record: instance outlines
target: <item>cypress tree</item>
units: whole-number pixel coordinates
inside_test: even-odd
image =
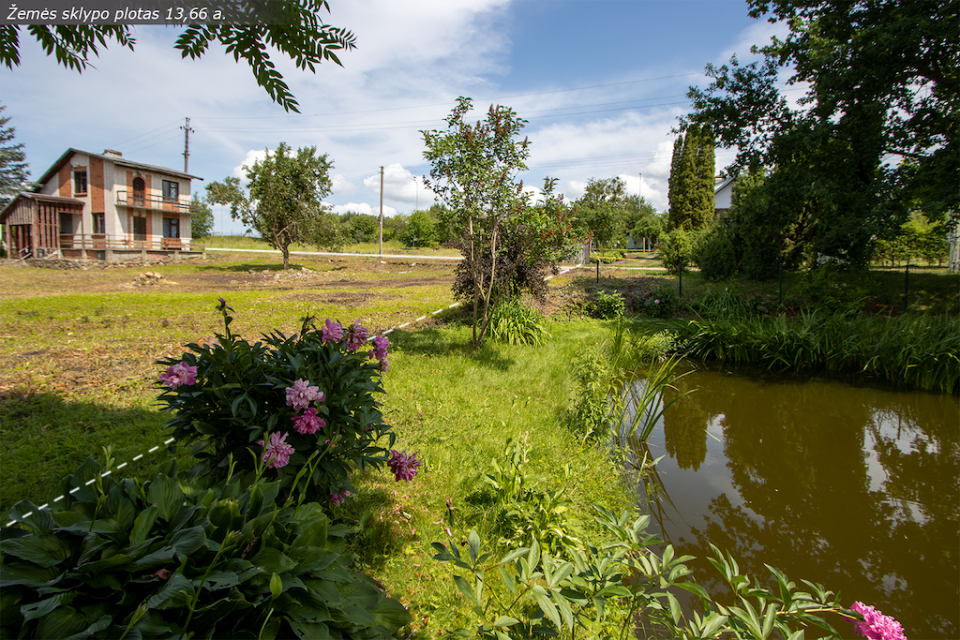
[[[668,181],[668,214],[667,218],[668,228],[672,228],[673,213],[679,205],[678,196],[680,192],[677,180],[680,174],[680,163],[684,142],[684,137],[682,133],[675,140],[671,162],[671,169]]]
[[[714,195],[713,188],[715,165],[714,140],[708,131],[703,131],[696,123],[687,128],[685,136],[679,136],[675,142],[671,166],[668,197],[670,209],[668,215],[668,229],[696,230],[706,227],[712,221],[714,213]]]

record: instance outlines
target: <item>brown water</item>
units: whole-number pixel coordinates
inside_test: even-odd
[[[802,588],[801,577],[840,592],[846,607],[858,600],[900,620],[909,639],[960,638],[960,399],[922,392],[893,392],[832,381],[764,379],[713,371],[696,371],[678,382],[679,390],[698,389],[669,408],[648,442],[653,457],[665,456],[657,466],[664,494],[657,500],[645,500],[644,509],[660,523],[661,535],[682,554],[694,555],[695,578],[713,593],[723,590],[706,558],[710,553],[708,541],[733,554],[743,573],[767,580],[766,563],[779,569]],[[852,637],[852,626],[836,616],[829,621],[847,637]]]

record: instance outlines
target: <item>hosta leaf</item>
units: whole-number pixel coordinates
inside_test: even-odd
[[[190,580],[189,580],[180,573],[174,573],[169,578],[161,589],[155,594],[145,601],[145,606],[149,608],[158,609],[169,609],[181,607],[186,607],[194,595],[194,588]]]
[[[184,495],[176,480],[164,475],[160,475],[150,484],[147,496],[148,502],[152,505],[156,506],[159,511],[159,516],[168,522],[177,514],[184,501]]]
[[[74,592],[67,592],[30,604],[21,606],[20,611],[24,622],[37,618],[43,617],[55,609],[61,606],[68,605],[73,601],[77,594]]]
[[[282,573],[291,570],[297,565],[293,560],[276,549],[270,548],[264,548],[250,560],[254,565],[272,573]]]
[[[372,610],[373,617],[376,623],[384,627],[393,635],[402,627],[412,622],[412,617],[400,602],[391,598],[383,597]]]
[[[236,586],[240,581],[238,576],[235,572],[217,571],[208,575],[203,584],[203,588],[210,591],[215,591],[230,588]]]
[[[60,607],[55,609],[41,619],[38,624],[35,635],[38,638],[67,638],[84,630],[88,626],[85,616],[71,607]]]
[[[5,541],[2,546],[2,552],[43,567],[51,567],[70,557],[73,553],[70,545],[53,535],[36,535]]]
[[[41,587],[63,575],[55,568],[39,568],[35,565],[22,563],[5,562],[0,565],[0,589],[11,586],[20,585],[31,587]]]
[[[274,599],[278,598],[282,594],[283,590],[283,583],[281,577],[277,573],[273,573],[271,577],[269,585],[271,594]]]
[[[43,535],[51,533],[55,524],[50,512],[48,509],[40,509],[30,501],[21,501],[16,503],[9,513],[10,519],[27,524],[32,528],[34,533],[38,535]]]

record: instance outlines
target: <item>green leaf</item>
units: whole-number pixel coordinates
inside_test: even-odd
[[[388,597],[384,597],[377,604],[371,612],[376,623],[384,627],[393,635],[402,627],[410,623],[413,619],[411,615],[403,606],[400,602]]]
[[[507,627],[515,625],[520,623],[521,621],[511,617],[507,616],[501,616],[492,623],[492,626],[497,627]]]
[[[271,548],[264,548],[250,560],[254,565],[272,573],[283,573],[289,571],[295,567],[296,563],[290,558],[277,549]]]
[[[177,513],[184,502],[185,497],[176,480],[168,476],[160,475],[149,485],[147,497],[149,503],[157,507],[160,517],[169,522]]]
[[[37,618],[41,618],[60,606],[68,605],[73,601],[77,594],[76,592],[67,592],[58,594],[52,597],[27,605],[23,605],[20,610],[24,622]]]
[[[87,622],[84,616],[71,607],[59,607],[52,611],[41,619],[37,625],[35,638],[66,638],[82,631],[87,627]]]
[[[547,596],[534,590],[533,595],[538,605],[543,612],[553,623],[557,630],[562,630],[562,624],[559,612],[556,607]]]
[[[170,609],[186,607],[194,595],[195,590],[190,580],[180,573],[174,573],[169,578],[161,589],[155,594],[145,601],[145,606],[149,608],[162,609]]]
[[[72,555],[71,547],[67,543],[52,535],[41,535],[37,536],[29,536],[3,542],[2,549],[3,553],[28,561],[45,568],[58,564]]]
[[[273,573],[270,580],[270,589],[273,599],[277,598],[281,595],[283,591],[283,587],[282,580],[279,574]]]
[[[24,523],[30,526],[35,534],[40,535],[45,535],[51,533],[55,525],[49,509],[40,509],[30,501],[21,501],[16,503],[9,513],[9,519]]]
[[[481,607],[480,603],[477,599],[472,588],[465,578],[455,574],[454,580],[458,588],[475,607]]]

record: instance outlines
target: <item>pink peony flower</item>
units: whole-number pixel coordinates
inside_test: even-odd
[[[865,605],[860,602],[855,602],[850,608],[863,616],[863,621],[853,621],[855,633],[871,640],[907,640],[900,623],[893,618],[882,614],[873,607]]]
[[[387,356],[387,351],[390,345],[388,338],[385,336],[379,335],[381,336],[375,336],[372,340],[374,346],[373,350],[369,352],[368,357],[372,359],[375,358],[380,362],[380,370],[385,372],[389,370],[389,362]]]
[[[325,322],[325,326],[321,330],[321,342],[325,343],[329,341],[338,342],[342,339],[343,330],[341,324],[328,318]]]
[[[369,337],[369,330],[361,325],[358,320],[351,325],[347,331],[346,343],[348,351],[355,351],[364,345]]]
[[[309,386],[308,380],[297,379],[292,386],[286,389],[286,404],[292,407],[296,410],[306,409],[310,402],[316,401],[321,403],[325,398],[324,394],[315,386]]]
[[[196,384],[197,367],[188,365],[185,361],[169,367],[166,372],[160,374],[159,378],[161,382],[169,386],[171,390],[176,390],[180,386],[184,385],[188,386]]]
[[[351,495],[349,491],[344,489],[336,493],[330,495],[330,500],[333,505],[340,505],[344,503],[346,499]]]
[[[285,442],[288,434],[275,432],[270,435],[269,441],[269,445],[265,446],[262,456],[262,461],[270,466],[267,468],[280,468],[286,466],[289,462],[289,457],[296,451],[293,447]],[[264,441],[262,440],[257,443],[264,447]]]
[[[318,417],[316,408],[307,408],[303,414],[292,418],[295,430],[299,433],[303,435],[313,434],[326,425],[325,421]]]
[[[391,452],[392,456],[388,463],[388,465],[395,476],[396,481],[404,480],[408,482],[412,480],[418,473],[417,468],[423,463],[416,459],[416,453],[409,455],[405,452],[399,452],[393,449]]]

